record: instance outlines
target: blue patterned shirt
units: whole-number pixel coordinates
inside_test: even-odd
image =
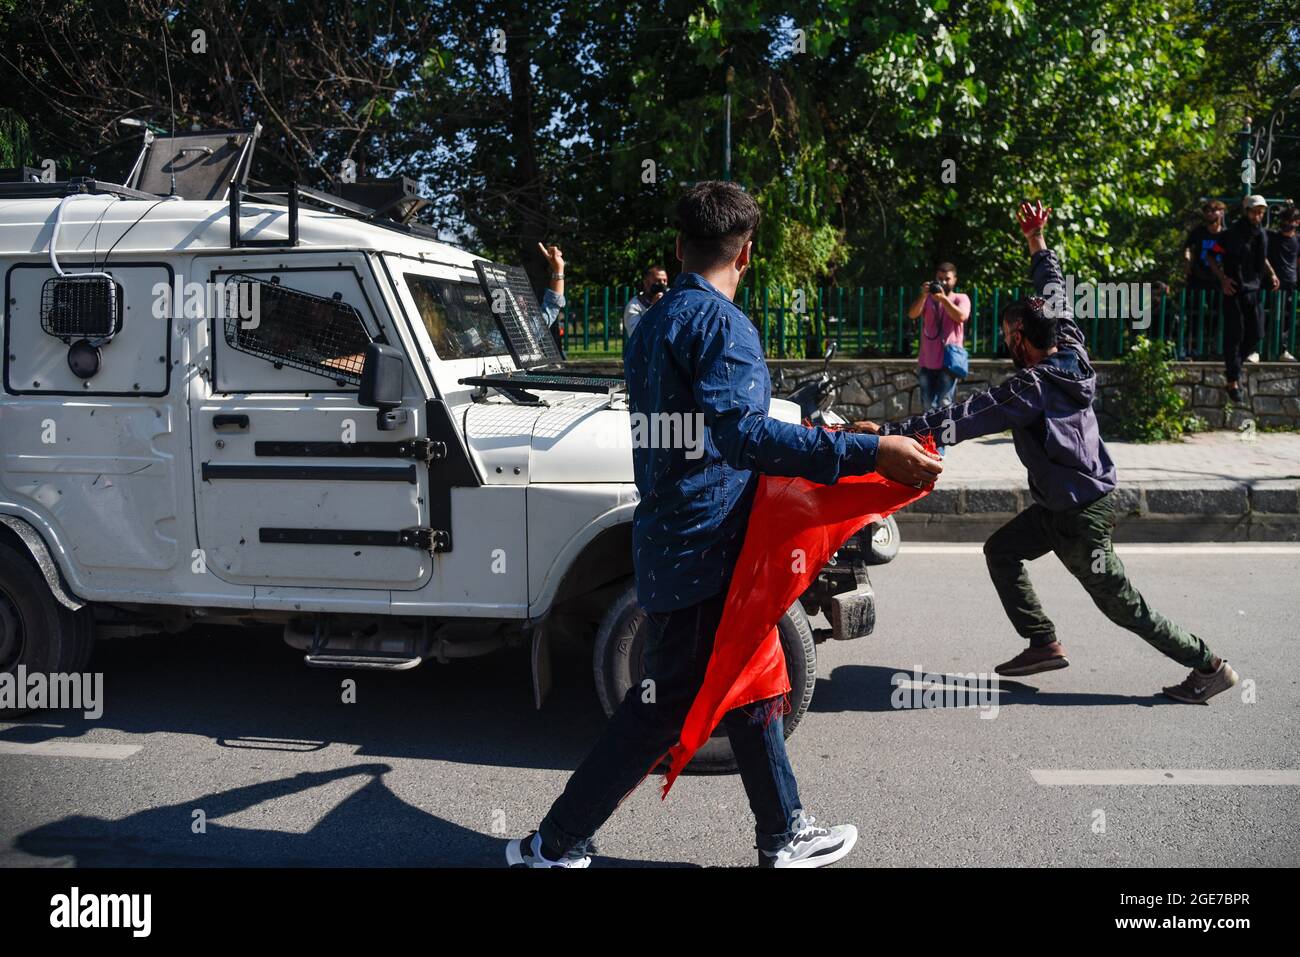
[[[639,603],[648,611],[664,612],[691,606],[726,589],[742,544],[758,473],[800,477],[831,485],[842,475],[862,474],[875,470],[877,436],[829,431],[779,421],[768,416],[772,385],[756,328],[737,306],[697,273],[682,273],[660,301],[644,313],[625,346],[624,363],[632,425],[634,478],[641,497],[633,519],[634,564]]]

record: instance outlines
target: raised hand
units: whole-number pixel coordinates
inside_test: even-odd
[[[1017,219],[1023,234],[1028,238],[1032,235],[1040,234],[1052,212],[1052,208],[1044,206],[1041,200],[1031,203],[1027,201],[1021,203],[1017,212]]]
[[[540,253],[546,258],[552,274],[563,275],[564,269],[564,258],[562,252],[558,246],[554,245],[546,246],[539,242],[538,244]]]

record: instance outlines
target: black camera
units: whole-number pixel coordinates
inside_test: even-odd
[[[659,281],[651,285],[649,289],[649,294],[652,295],[661,294],[666,292],[668,287],[665,282]]]
[[[938,281],[931,281],[928,287],[928,291],[933,294],[943,293],[945,289],[944,285]]]

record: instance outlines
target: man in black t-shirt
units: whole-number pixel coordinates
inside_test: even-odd
[[[1268,232],[1268,254],[1269,262],[1279,281],[1279,294],[1276,299],[1277,305],[1274,313],[1280,323],[1282,351],[1279,358],[1285,361],[1295,361],[1295,357],[1289,351],[1293,323],[1297,308],[1297,257],[1300,252],[1300,209],[1289,205],[1279,213],[1278,230]]]
[[[1210,269],[1219,280],[1224,299],[1224,346],[1226,389],[1233,402],[1240,402],[1241,394],[1239,381],[1242,361],[1258,362],[1257,344],[1262,337],[1264,318],[1260,296],[1261,288],[1278,289],[1278,281],[1267,259],[1267,237],[1262,224],[1268,205],[1262,196],[1250,195],[1243,199],[1243,214],[1223,235],[1223,261],[1209,260]]]
[[[1187,264],[1187,288],[1199,290],[1218,290],[1220,284],[1210,267],[1210,261],[1221,261],[1223,249],[1221,243],[1224,236],[1224,225],[1225,205],[1220,201],[1214,200],[1202,205],[1203,222],[1194,227],[1189,233],[1183,247],[1184,258]]]
[[[1185,318],[1189,323],[1189,338],[1194,344],[1202,341],[1196,334],[1197,330],[1204,330],[1204,338],[1211,341],[1216,332],[1221,309],[1220,282],[1209,266],[1211,262],[1220,262],[1223,254],[1222,242],[1225,236],[1225,204],[1218,200],[1210,200],[1201,207],[1202,222],[1191,229],[1183,245],[1183,254],[1186,264]]]

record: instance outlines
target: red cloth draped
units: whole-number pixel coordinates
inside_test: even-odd
[[[777,626],[784,613],[809,586],[832,555],[858,530],[927,495],[932,485],[919,490],[872,473],[841,478],[835,485],[822,485],[799,478],[760,475],[744,541],[730,585],[704,680],[687,716],[678,741],[666,755],[669,765],[661,793],[665,798],[676,778],[730,710],[789,693],[790,687]],[[925,443],[933,454],[934,442],[927,437]]]

